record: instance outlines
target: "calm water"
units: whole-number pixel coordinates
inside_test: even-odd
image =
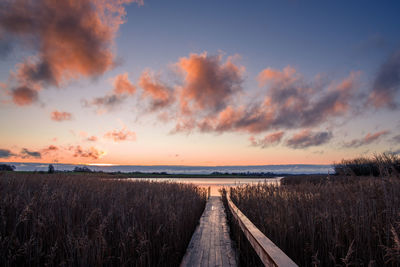
[[[263,178],[248,178],[250,179],[242,178],[155,178],[157,179],[151,178],[152,179],[146,178],[129,178],[129,180],[145,180],[158,181],[162,182],[167,181],[182,183],[191,183],[206,188],[211,187],[211,195],[215,196],[219,194],[219,190],[223,187],[229,187],[241,185],[246,184],[256,184],[262,182],[268,183],[275,184],[279,185],[281,177],[271,178],[267,179]]]

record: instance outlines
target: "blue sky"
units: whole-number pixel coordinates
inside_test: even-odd
[[[67,18],[68,27],[57,28],[65,22],[46,14],[39,16],[38,11],[49,7],[47,1],[37,1],[25,16],[35,22],[30,26],[17,24],[13,18],[22,18],[13,4],[5,4],[0,15],[1,59],[0,63],[1,101],[0,105],[2,129],[0,133],[0,156],[2,160],[79,163],[211,165],[309,163],[327,163],[374,152],[399,151],[399,104],[400,66],[399,1],[354,1],[250,1],[147,1],[122,5],[116,1],[105,1],[120,10],[125,9],[126,15],[114,13],[110,25],[92,0],[83,0],[87,7],[77,5],[63,6],[63,1],[51,7],[54,13]],[[116,79],[124,79],[134,90],[117,93]],[[52,75],[42,75],[38,70],[40,66],[48,66]],[[88,23],[85,18],[96,16],[101,23]],[[40,153],[39,157],[24,153],[23,148]],[[187,102],[190,108],[190,116],[181,106]],[[81,42],[89,37],[91,47]],[[113,96],[115,103],[103,104]],[[309,109],[320,113],[310,117]],[[186,129],[177,131],[177,126],[184,124]],[[71,35],[64,44],[59,40]],[[57,56],[69,52],[72,57]],[[110,34],[98,33],[105,28]],[[260,113],[256,123],[253,117]],[[87,141],[92,135],[96,141]]]

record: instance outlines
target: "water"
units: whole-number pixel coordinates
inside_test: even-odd
[[[148,181],[148,180],[161,182],[166,181],[176,182],[181,183],[190,183],[206,188],[210,187],[212,196],[219,196],[219,190],[223,187],[228,188],[233,186],[237,186],[247,184],[267,183],[279,185],[281,177],[276,178],[267,178],[269,179],[261,178],[150,178],[152,179],[146,178],[128,178],[128,180],[135,181],[140,180],[144,180]]]
[[[101,166],[92,166],[82,165],[64,164],[52,163],[56,170],[63,171],[71,171],[78,166],[85,166],[94,171],[115,172],[141,172],[145,173],[164,172],[171,174],[210,174],[214,172],[227,173],[259,173],[263,172],[265,173],[270,172],[278,174],[327,174],[328,172],[332,173],[333,169],[332,165],[306,165],[302,164],[282,165],[270,165],[248,166],[166,166],[168,165],[160,166],[123,165]],[[10,164],[15,166],[17,171],[48,171],[48,163],[3,163],[6,164]]]

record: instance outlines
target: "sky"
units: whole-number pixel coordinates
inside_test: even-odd
[[[189,165],[196,166],[292,164],[329,164],[346,159],[386,152],[400,154],[400,91],[400,3],[396,1],[302,1],[292,0],[274,1],[114,0],[3,0],[0,7],[0,162],[22,162],[141,165]]]

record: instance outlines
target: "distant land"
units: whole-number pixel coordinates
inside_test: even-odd
[[[157,165],[152,166],[134,165],[115,165],[105,166],[66,164],[56,163],[32,163],[10,162],[5,162],[3,163],[13,165],[16,167],[15,171],[47,171],[49,164],[53,165],[56,171],[73,171],[75,167],[80,167],[84,166],[89,168],[93,171],[113,172],[132,173],[130,172],[153,173],[182,174],[189,175],[209,175],[215,173],[228,174],[237,173],[263,173],[286,174],[325,174],[334,172],[332,165],[293,164],[287,165],[262,165],[240,166],[179,166]]]

